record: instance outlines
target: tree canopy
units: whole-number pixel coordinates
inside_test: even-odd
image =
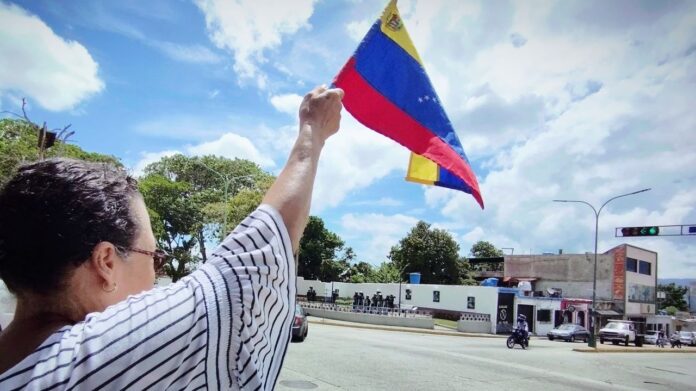
[[[179,154],[173,156],[165,157],[145,168],[143,177],[139,179],[140,189],[147,204],[158,244],[172,253],[175,257],[165,267],[165,272],[175,281],[189,273],[199,261],[206,262],[206,242],[210,240],[218,242],[259,205],[265,192],[271,185],[274,177],[263,171],[253,162],[242,159],[231,159],[215,156],[190,157]]]
[[[342,273],[348,265],[346,261],[342,263],[336,259],[339,251],[343,248],[344,244],[343,240],[336,234],[330,231],[326,228],[322,219],[316,216],[310,216],[300,241],[298,275],[302,276],[306,279],[319,279],[323,281],[337,281]]]
[[[39,159],[39,128],[34,124],[25,120],[5,118],[0,120],[0,186],[6,182],[14,173],[17,167],[22,163],[35,161]],[[122,166],[119,160],[113,156],[85,151],[76,145],[57,140],[54,145],[46,151],[45,158],[58,157],[65,157],[96,162],[107,162],[118,166]]]
[[[411,230],[407,236],[391,249],[389,257],[400,272],[401,278],[405,279],[409,272],[421,272],[421,282],[427,284],[459,284],[468,279],[465,259],[459,257],[459,246],[448,231],[440,229],[433,229],[430,224],[420,221]]]
[[[669,307],[673,307],[677,310],[672,310],[673,312],[680,311],[684,311],[688,310],[688,306],[684,296],[688,293],[688,288],[681,286],[677,286],[674,282],[666,285],[662,284],[658,285],[657,292],[665,292],[665,299],[658,299],[659,309],[667,310]]]
[[[497,248],[491,243],[487,241],[479,241],[472,245],[470,250],[470,254],[475,258],[499,257],[503,256],[503,251]]]

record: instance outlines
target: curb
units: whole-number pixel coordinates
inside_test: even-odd
[[[682,353],[680,354],[696,353],[696,350],[672,349],[666,350],[668,349],[604,349],[582,348],[575,348],[571,350],[576,352],[587,353]]]
[[[358,324],[348,324],[338,323],[324,320],[320,321],[307,319],[309,323],[321,324],[326,325],[351,328],[365,329],[385,331],[399,332],[423,334],[436,335],[463,337],[497,338],[506,338],[506,336],[502,336],[485,334],[476,334],[456,332],[438,331],[423,329],[392,328],[383,326],[378,326]]]

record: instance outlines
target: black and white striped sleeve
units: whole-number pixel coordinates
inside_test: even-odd
[[[239,225],[214,252],[213,256],[201,270],[205,275],[201,282],[208,307],[210,346],[209,358],[215,357],[217,367],[208,366],[209,373],[217,378],[208,378],[209,382],[215,382],[221,386],[253,390],[269,390],[274,388],[291,338],[291,324],[294,313],[296,289],[296,274],[290,239],[282,219],[278,212],[270,206],[262,205]]]
[[[0,390],[40,389],[45,390],[99,390],[103,389],[154,390],[232,389],[269,390],[274,388],[291,336],[291,324],[295,303],[295,268],[289,237],[280,215],[271,207],[262,205],[246,219],[220,246],[209,261],[189,276],[165,288],[156,289],[134,296],[101,312],[88,315],[85,321],[59,330],[16,366],[0,375]]]

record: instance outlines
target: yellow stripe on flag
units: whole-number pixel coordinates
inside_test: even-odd
[[[381,31],[401,47],[408,53],[422,66],[423,66],[422,62],[418,54],[402,21],[396,4],[396,0],[391,0],[383,12],[381,19]]]
[[[406,180],[423,184],[432,185],[439,180],[439,168],[437,164],[422,156],[411,152]]]

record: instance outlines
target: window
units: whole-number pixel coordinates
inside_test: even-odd
[[[638,261],[636,259],[630,258],[626,258],[626,271],[635,272],[637,272],[637,265]]]
[[[440,291],[436,291],[438,290],[434,291],[433,292],[433,302],[440,302]]]
[[[651,275],[651,265],[649,262],[643,261],[639,261],[639,266],[638,271],[640,274]]]
[[[475,297],[473,297],[469,296],[467,299],[467,309],[475,309]]]
[[[551,310],[547,309],[539,309],[541,310],[537,310],[537,321],[540,322],[550,322],[551,320]]]

